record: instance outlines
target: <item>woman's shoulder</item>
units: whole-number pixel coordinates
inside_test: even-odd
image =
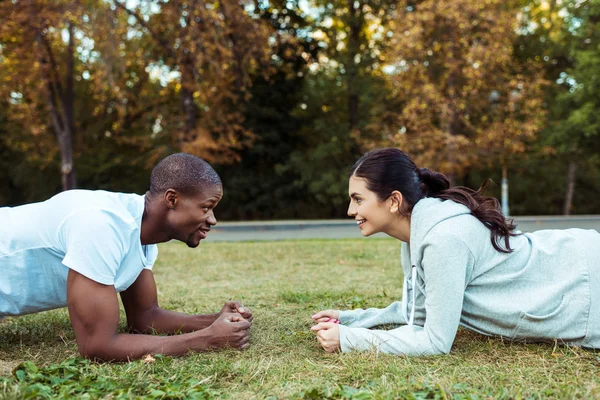
[[[436,198],[425,198],[418,202],[411,222],[411,226],[414,230],[414,238],[437,237],[452,237],[469,240],[473,237],[477,237],[486,231],[487,227],[476,218],[467,207],[459,203],[449,200],[442,201]]]
[[[428,231],[422,238],[419,243],[415,243],[416,247],[421,247],[423,252],[430,248],[430,251],[444,251],[448,254],[465,254],[477,259],[491,246],[489,229],[482,224],[477,218],[470,214],[463,214],[439,222]]]

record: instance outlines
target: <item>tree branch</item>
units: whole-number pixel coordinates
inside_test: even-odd
[[[150,27],[139,14],[133,11],[128,9],[125,5],[117,0],[112,0],[115,6],[125,11],[129,15],[134,17],[140,26],[141,26],[148,31],[153,39],[166,50],[168,54],[176,60],[178,59],[177,54],[169,45],[166,41],[162,38],[153,30]]]
[[[60,78],[57,74],[58,67],[56,62],[52,48],[44,33],[40,32],[38,36],[39,40],[45,48],[50,63],[50,67],[51,75],[48,76],[49,81],[53,83],[56,88],[57,97],[62,99],[64,96],[64,90],[61,83]],[[45,58],[42,62],[46,63]]]
[[[75,49],[74,40],[73,25],[70,21],[68,24],[69,41],[67,47],[65,77],[64,75],[66,89],[64,93],[64,97],[62,99],[63,108],[65,113],[65,126],[70,134],[73,134],[74,114],[74,75],[75,71],[74,62],[74,53]]]

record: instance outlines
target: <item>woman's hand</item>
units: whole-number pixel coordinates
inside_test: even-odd
[[[338,324],[340,323],[339,318],[339,311],[335,310],[324,310],[318,312],[312,316],[313,320],[318,323],[321,322],[332,322]]]
[[[311,328],[311,330],[316,332],[317,338],[319,342],[326,352],[332,353],[340,350],[340,329],[337,323],[330,322],[321,322]]]

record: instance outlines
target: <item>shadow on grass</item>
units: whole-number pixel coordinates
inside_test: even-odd
[[[8,352],[15,346],[38,344],[45,342],[52,343],[57,340],[73,340],[73,334],[68,315],[65,313],[50,312],[19,317],[8,317],[0,323],[0,355],[4,352]]]

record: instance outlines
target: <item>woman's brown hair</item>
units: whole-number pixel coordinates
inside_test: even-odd
[[[491,241],[494,248],[499,252],[508,253],[512,252],[509,241],[509,237],[519,235],[514,232],[516,226],[512,220],[507,220],[502,213],[498,199],[482,194],[489,183],[489,179],[477,190],[462,186],[450,187],[450,181],[444,174],[424,168],[418,168],[405,152],[395,148],[384,148],[371,151],[362,156],[351,169],[350,176],[354,176],[364,179],[369,190],[375,193],[381,201],[387,200],[394,190],[400,191],[406,201],[403,213],[410,214],[415,204],[424,197],[433,197],[445,200],[449,200],[465,205],[477,219],[490,229]],[[503,241],[504,248],[500,245]]]

